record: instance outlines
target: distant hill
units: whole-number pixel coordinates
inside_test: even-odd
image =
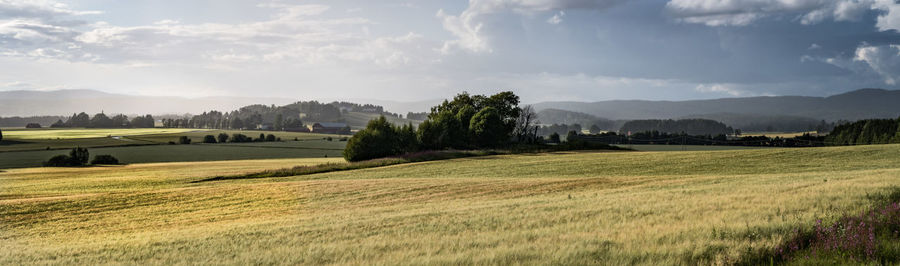
[[[686,117],[716,119],[715,115],[721,118],[723,114],[728,114],[732,119],[741,120],[740,115],[751,115],[756,118],[762,117],[789,117],[816,120],[836,121],[841,120],[855,120],[871,118],[897,118],[900,114],[900,90],[863,89],[828,97],[782,96],[737,98],[730,98],[707,100],[668,101],[619,100],[595,102],[543,102],[532,105],[538,110],[556,109],[583,113],[614,120],[657,119],[673,119]]]
[[[77,112],[98,113],[102,111],[112,114],[118,113],[129,114],[173,114],[198,113],[209,110],[232,110],[252,104],[283,105],[296,101],[291,99],[281,98],[249,97],[206,97],[198,98],[139,96],[109,93],[93,90],[58,90],[56,91],[0,91],[0,116],[4,117],[15,116],[51,116],[60,115],[69,116]]]

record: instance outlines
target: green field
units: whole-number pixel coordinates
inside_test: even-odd
[[[613,145],[619,147],[631,149],[638,151],[705,151],[728,150],[737,150],[760,149],[766,149],[771,147],[736,146],[712,145],[670,145],[648,144],[622,144],[620,145]]]
[[[3,131],[4,139],[21,140],[43,140],[66,139],[103,138],[110,136],[130,136],[156,134],[170,134],[190,132],[204,130],[192,129],[174,129],[152,128],[120,129],[54,129],[46,128],[44,129],[16,129],[10,130],[8,129]]]
[[[175,129],[41,129],[39,130],[16,130],[4,131],[4,140],[0,144],[0,169],[10,168],[37,167],[53,156],[68,153],[69,149],[76,147],[88,148],[92,155],[107,154],[115,156],[124,163],[177,162],[231,160],[293,158],[341,157],[347,141],[338,141],[345,136],[294,132],[218,130]],[[243,134],[257,139],[260,134],[272,134],[283,140],[275,142],[228,143],[216,144],[201,144],[205,135],[217,135],[221,133],[232,134]],[[192,139],[193,145],[168,145],[169,142],[177,142],[182,135]],[[323,140],[331,136],[332,141]]]
[[[11,169],[0,174],[0,264],[377,264],[651,264],[732,264],[749,252],[771,249],[800,225],[812,225],[818,217],[828,222],[869,207],[868,195],[883,192],[900,181],[900,145],[675,152],[578,152],[493,156],[428,162],[295,177],[190,183],[207,177],[326,162],[341,159],[306,159],[146,164],[110,167]]]

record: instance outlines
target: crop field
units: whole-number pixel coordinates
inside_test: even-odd
[[[30,167],[36,167],[55,155],[67,154],[71,148],[78,147],[88,148],[92,155],[107,154],[115,156],[124,163],[176,162],[260,159],[340,157],[347,142],[339,140],[346,136],[292,132],[182,129],[41,129],[39,130],[12,130],[4,131],[4,138],[0,145],[0,169]],[[283,141],[265,142],[202,144],[203,137],[207,135],[217,135],[221,133],[232,134],[243,134],[257,139],[260,134],[273,134]],[[177,143],[180,136],[188,136],[194,144],[188,145],[168,145],[169,141]],[[324,140],[330,136],[332,141]]]
[[[809,134],[815,136],[820,134],[816,131],[809,131],[807,132],[746,132],[741,134],[741,136],[765,136],[773,138],[777,137],[784,138],[792,138],[804,135],[805,134]]]
[[[614,145],[616,146],[630,149],[638,151],[705,151],[728,150],[737,150],[760,149],[766,149],[771,147],[738,146],[712,145],[672,145],[650,144],[623,144],[621,145]]]
[[[170,134],[197,131],[203,131],[198,129],[174,129],[152,128],[120,129],[48,129],[16,129],[3,131],[4,139],[29,140],[69,139],[98,138],[104,138],[110,136],[130,136],[154,134]]]
[[[37,168],[2,170],[0,178],[0,265],[59,263],[64,264],[391,264],[395,263],[424,264],[725,264],[737,262],[748,252],[771,249],[800,225],[810,226],[819,218],[827,222],[869,207],[868,195],[883,192],[900,181],[900,145],[846,147],[672,152],[577,152],[477,157],[292,177],[191,183],[208,177],[308,164],[341,161],[335,158],[150,164],[86,168]]]

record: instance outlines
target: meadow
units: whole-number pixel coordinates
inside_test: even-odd
[[[106,154],[115,156],[124,163],[179,162],[260,159],[340,157],[347,142],[338,140],[345,136],[309,133],[268,131],[180,129],[29,129],[4,130],[4,140],[0,144],[0,169],[42,166],[42,162],[56,155],[67,154],[72,147],[87,147],[92,155]],[[261,134],[273,134],[283,141],[269,142],[202,144],[205,135],[217,135],[221,133],[230,135],[241,134],[256,138]],[[194,144],[188,145],[168,145],[170,141],[177,143],[181,135],[190,138]],[[328,136],[333,140],[327,141]]]
[[[900,145],[842,147],[671,152],[570,152],[476,157],[291,177],[191,183],[212,176],[255,172],[260,170],[342,161],[334,158],[145,164],[84,168],[37,168],[2,170],[0,177],[0,264],[197,264],[613,264],[730,264],[740,262],[746,255],[776,247],[799,226],[811,226],[818,218],[826,222],[870,208],[870,195],[885,192],[900,181]]]

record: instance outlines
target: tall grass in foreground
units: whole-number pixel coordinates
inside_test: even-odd
[[[743,263],[750,265],[780,263],[812,265],[874,263],[884,265],[888,263],[895,264],[900,262],[900,187],[895,187],[888,194],[871,197],[874,208],[855,215],[844,216],[831,223],[825,222],[821,219],[817,219],[814,225],[809,228],[799,227],[793,230],[792,235],[774,249],[755,254],[747,254]]]

